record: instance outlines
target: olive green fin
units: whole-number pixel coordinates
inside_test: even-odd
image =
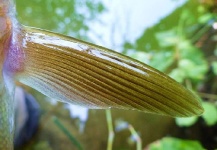
[[[19,81],[34,88],[49,97],[57,99],[61,101],[87,106],[91,108],[117,108],[141,110],[142,111],[176,117],[183,117],[197,115],[199,115],[204,111],[197,97],[178,83],[166,75],[147,65],[128,57],[108,49],[85,42],[69,37],[43,30],[27,27],[23,27],[22,31],[23,41],[23,50],[25,55],[24,66],[24,71],[18,74]]]

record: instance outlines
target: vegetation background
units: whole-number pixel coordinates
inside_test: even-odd
[[[37,132],[31,140],[23,146],[16,149],[35,150],[56,150],[87,149],[91,150],[104,149],[124,150],[133,149],[163,150],[176,149],[212,149],[217,148],[217,94],[217,45],[217,1],[213,0],[196,0],[186,1],[167,16],[160,20],[156,24],[141,32],[139,37],[135,41],[129,40],[126,26],[124,32],[121,28],[118,16],[113,16],[112,25],[110,29],[109,45],[102,41],[102,37],[93,26],[96,22],[101,25],[101,28],[106,26],[100,18],[101,15],[107,13],[108,7],[103,1],[97,0],[58,0],[54,1],[50,0],[16,0],[18,18],[22,24],[32,26],[57,32],[78,38],[87,41],[109,47],[148,64],[164,72],[200,96],[205,112],[202,116],[198,117],[184,118],[173,118],[125,110],[89,110],[87,114],[89,117],[83,120],[78,117],[71,117],[70,112],[64,104],[50,102],[41,94],[27,87],[24,87],[27,91],[33,94],[40,104],[42,111],[39,127]],[[118,43],[113,36],[115,33],[119,33],[122,40]],[[125,24],[128,25],[130,21],[126,17]],[[141,0],[141,5],[146,4]],[[139,17],[143,20],[143,14]]]

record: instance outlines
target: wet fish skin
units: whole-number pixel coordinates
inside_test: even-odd
[[[14,125],[14,84],[13,75],[9,72],[8,72],[6,67],[5,64],[10,47],[12,35],[12,22],[11,17],[9,13],[9,9],[11,1],[5,0],[0,0],[0,150],[13,150],[13,145]]]

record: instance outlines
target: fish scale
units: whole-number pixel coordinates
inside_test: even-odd
[[[1,90],[0,97],[0,150],[12,150],[13,148],[13,144],[14,126],[14,108],[13,104],[14,104],[13,100],[13,96],[8,93],[5,86],[2,84],[1,83],[1,87],[0,92]],[[5,82],[0,82],[3,83]]]
[[[14,125],[14,104],[13,100],[14,98],[13,94],[14,92],[14,88],[13,83],[9,83],[12,81],[10,74],[8,77],[4,64],[6,57],[7,51],[9,48],[10,41],[11,35],[11,21],[9,15],[6,13],[9,12],[9,7],[11,7],[11,1],[5,0],[0,0],[0,17],[1,21],[0,32],[0,150],[12,150],[13,148]]]

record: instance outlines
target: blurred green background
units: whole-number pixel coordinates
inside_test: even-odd
[[[57,150],[62,149],[66,150],[77,149],[99,150],[111,147],[115,150],[145,149],[156,150],[164,150],[175,149],[179,150],[188,149],[212,149],[217,148],[217,110],[216,106],[217,94],[217,48],[216,44],[217,40],[217,2],[214,0],[193,0],[189,1],[179,0],[148,1],[136,0],[119,1],[99,0],[32,0],[28,1],[24,0],[16,0],[17,13],[17,17],[22,24],[53,31],[71,36],[116,50],[150,65],[167,74],[200,96],[206,113],[199,117],[183,118],[173,118],[148,114],[140,112],[124,110],[90,110],[70,108],[74,110],[69,111],[68,106],[60,103],[52,103],[45,97],[39,93],[27,87],[23,87],[36,97],[42,109],[42,114],[38,131],[29,143],[17,149],[34,150]],[[113,131],[111,136],[113,140],[108,141],[109,131]],[[75,111],[81,114],[72,116]]]

